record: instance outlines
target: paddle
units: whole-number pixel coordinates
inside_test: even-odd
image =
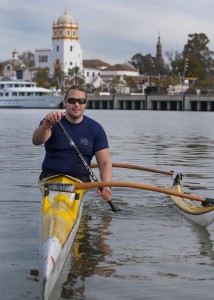
[[[151,168],[145,167],[134,165],[128,164],[116,163],[112,163],[112,167],[117,167],[122,168],[133,169],[137,170],[148,171],[152,172],[159,173],[167,175],[173,175],[174,171],[165,171]],[[98,167],[98,164],[97,163],[93,163],[89,166],[92,168],[94,168]]]
[[[140,183],[126,182],[113,181],[109,182],[100,182],[80,183],[76,183],[74,184],[74,188],[79,189],[90,189],[95,188],[108,186],[111,187],[124,187],[142,189],[149,190],[153,191],[167,194],[181,197],[197,201],[201,201],[203,205],[203,206],[214,205],[214,199],[197,196],[180,192],[178,192],[168,189],[150,185]]]
[[[61,123],[60,121],[57,123],[59,127],[67,139],[70,145],[75,151],[78,156],[85,167],[89,173],[89,174],[94,181],[97,182],[98,182],[98,180],[96,176],[93,172],[89,165],[87,163],[77,147],[74,142],[68,134],[64,127]],[[119,208],[114,205],[112,201],[108,201],[109,204],[113,212],[119,212],[120,210]],[[100,191],[102,191],[102,187],[101,186],[99,187]]]

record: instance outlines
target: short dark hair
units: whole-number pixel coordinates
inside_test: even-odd
[[[65,101],[68,97],[69,92],[72,90],[78,90],[85,93],[86,100],[87,98],[87,94],[86,90],[83,86],[79,85],[74,85],[70,87],[69,87],[66,92],[64,98]]]

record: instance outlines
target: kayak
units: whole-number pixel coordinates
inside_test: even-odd
[[[199,205],[192,201],[190,201],[185,198],[177,196],[171,195],[170,194],[171,201],[175,204],[177,209],[186,217],[186,219],[201,226],[205,227],[209,225],[214,222],[214,206],[207,206]],[[182,192],[180,183],[182,179],[182,174],[177,173],[174,177],[172,187],[167,187],[167,188],[172,190],[173,191],[181,193]]]
[[[55,285],[66,259],[71,248],[77,231],[82,213],[83,197],[87,190],[75,190],[74,192],[73,184],[77,183],[81,183],[81,181],[75,178],[65,175],[57,175],[55,176],[51,176],[40,182],[40,187],[43,196],[41,228],[41,246],[42,250],[41,261],[41,280],[44,300],[48,299]]]

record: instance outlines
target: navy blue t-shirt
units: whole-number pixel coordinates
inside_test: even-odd
[[[71,146],[59,127],[55,124],[51,130],[52,134],[49,140],[45,144],[46,154],[42,166],[43,171],[52,171],[63,174],[88,175],[88,171],[86,169],[75,151]],[[64,117],[60,120],[65,129],[88,164],[89,166],[92,159],[96,152],[104,149],[109,148],[106,134],[102,126],[97,122],[87,116],[83,116],[83,120],[78,124],[71,123]]]

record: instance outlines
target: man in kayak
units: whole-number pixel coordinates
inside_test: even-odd
[[[112,165],[106,133],[101,125],[94,120],[84,115],[87,101],[87,94],[85,90],[82,86],[76,85],[69,88],[66,93],[63,102],[66,109],[66,112],[53,111],[49,112],[41,122],[39,127],[34,132],[32,138],[33,145],[45,145],[46,154],[42,166],[42,172],[40,175],[40,180],[53,175],[61,174],[73,176],[83,181],[90,181],[89,173],[75,151],[73,150],[57,124],[60,121],[89,166],[94,155],[99,167],[101,181],[112,181]],[[111,200],[112,196],[111,188],[105,186],[102,191],[98,190],[98,193],[107,201]]]

